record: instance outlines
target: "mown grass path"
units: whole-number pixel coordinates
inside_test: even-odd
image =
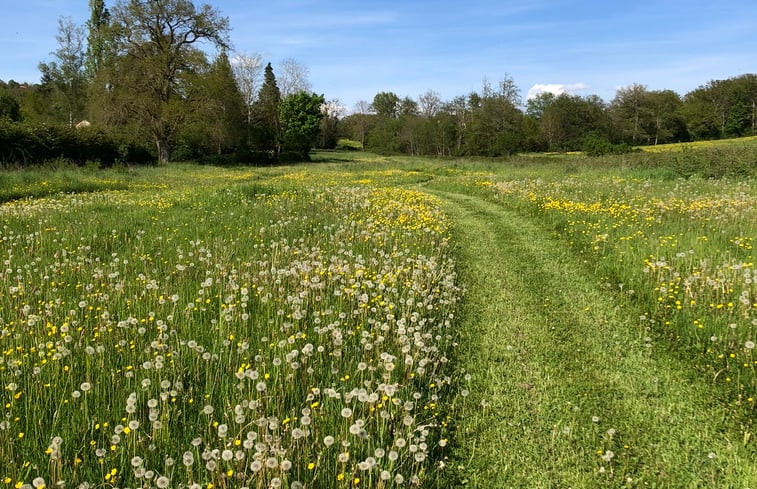
[[[472,375],[469,396],[458,398],[456,444],[453,470],[462,486],[486,488],[525,487],[757,487],[757,471],[752,441],[741,439],[731,427],[733,422],[711,397],[707,383],[697,380],[664,344],[653,339],[631,304],[619,305],[615,294],[603,289],[598,278],[562,243],[521,213],[477,197],[444,191],[432,183],[426,190],[444,199],[446,211],[455,219],[461,279],[467,290],[462,316],[459,364]]]

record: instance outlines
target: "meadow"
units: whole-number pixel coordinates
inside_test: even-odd
[[[592,178],[568,177],[555,182],[538,179],[494,180],[477,176],[467,184],[490,193],[492,198],[525,206],[588,263],[607,288],[617,290],[619,302],[631,301],[646,308],[639,320],[641,327],[664,337],[666,341],[687,352],[687,361],[729,392],[728,403],[752,417],[757,393],[757,356],[754,352],[757,322],[757,269],[752,258],[757,219],[757,201],[753,182],[744,180],[708,180],[693,178],[662,183],[613,175]]]
[[[316,153],[315,163],[273,168],[224,168],[177,165],[138,169],[46,169],[0,173],[0,401],[0,487],[282,487],[545,487],[561,483],[578,487],[746,487],[757,482],[754,424],[757,389],[757,273],[752,256],[757,227],[757,192],[749,150],[739,149],[739,160],[719,178],[706,178],[678,165],[652,166],[647,155],[625,155],[614,160],[581,158],[521,158],[481,161],[390,158],[354,153]],[[644,383],[647,375],[654,392],[644,399],[619,398],[612,389]],[[493,283],[492,272],[525,281]],[[592,342],[613,340],[613,350],[601,345],[591,354]],[[649,405],[665,410],[667,417],[650,416]],[[480,327],[497,323],[489,338]],[[507,243],[521,236],[518,250]]]
[[[0,208],[3,222],[0,309],[3,420],[0,431],[0,473],[6,486],[54,487],[63,480],[68,486],[170,487],[318,487],[391,486],[426,478],[429,458],[443,450],[445,432],[440,395],[452,382],[446,365],[451,346],[451,324],[459,295],[448,245],[448,223],[434,199],[415,191],[393,187],[335,186],[351,177],[342,174],[321,185],[307,184],[303,174],[286,174],[258,180],[254,173],[225,172],[217,186],[218,172],[188,170],[180,185],[65,195],[9,202]]]

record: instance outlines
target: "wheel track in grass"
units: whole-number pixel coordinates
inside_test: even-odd
[[[564,243],[552,237],[531,218],[505,206],[470,195],[444,191],[433,182],[423,189],[441,198],[446,211],[455,221],[454,235],[460,278],[467,291],[461,313],[459,367],[472,374],[469,396],[456,398],[455,411],[457,422],[449,473],[453,484],[479,488],[626,487],[757,487],[757,465],[753,441],[744,442],[725,408],[712,399],[707,382],[698,380],[661,342],[650,341],[637,312],[618,305],[614,294],[601,288],[599,281]]]

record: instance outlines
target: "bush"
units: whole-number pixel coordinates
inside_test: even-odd
[[[353,140],[344,138],[341,138],[337,140],[335,149],[339,150],[352,151],[359,151],[363,149],[362,144],[358,141]]]
[[[156,159],[148,147],[122,137],[112,135],[100,129],[90,128],[75,129],[64,126],[52,125],[31,125],[2,121],[0,125],[0,164],[26,167],[58,159],[65,159],[82,166],[88,162],[97,162],[102,166],[108,167],[118,163],[148,164]]]
[[[623,154],[637,151],[631,146],[625,143],[617,144],[612,143],[606,139],[596,135],[590,134],[583,139],[582,150],[587,156],[600,156],[614,154]]]

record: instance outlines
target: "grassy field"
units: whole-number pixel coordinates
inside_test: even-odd
[[[753,260],[753,240],[757,233],[757,192],[752,147],[718,153],[673,153],[666,155],[632,155],[609,158],[521,158],[481,161],[378,157],[361,153],[319,153],[311,164],[268,168],[220,168],[183,165],[138,169],[54,169],[0,173],[0,400],[0,487],[285,487],[754,487],[757,483],[754,425],[757,388],[757,273]],[[723,178],[707,179],[696,170],[717,168]]]
[[[746,137],[705,141],[698,141],[686,143],[680,143],[662,144],[650,146],[643,146],[639,147],[642,151],[651,152],[668,152],[683,151],[687,149],[715,148],[732,147],[741,147],[754,145],[757,141],[757,136]]]

